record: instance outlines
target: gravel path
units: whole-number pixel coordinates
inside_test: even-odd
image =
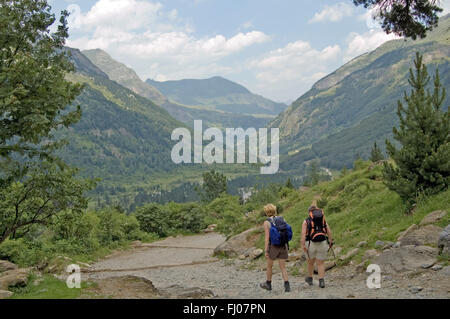
[[[382,289],[367,289],[366,282],[368,274],[356,272],[355,267],[351,265],[343,268],[334,269],[328,272],[326,278],[327,287],[323,289],[319,288],[316,280],[313,287],[304,284],[303,275],[290,278],[292,292],[284,293],[282,278],[277,266],[274,270],[273,283],[273,290],[268,292],[259,288],[259,283],[265,281],[265,273],[262,268],[263,262],[252,264],[255,269],[250,269],[245,261],[217,259],[212,257],[213,249],[225,240],[224,236],[214,233],[209,234],[172,238],[112,256],[96,264],[92,268],[95,272],[85,274],[91,280],[101,279],[129,275],[141,276],[150,280],[157,289],[164,290],[171,286],[176,285],[186,288],[201,288],[211,290],[217,298],[236,298],[240,299],[253,298],[261,299],[268,298],[444,298],[450,298],[450,283],[448,274],[425,270],[411,277],[404,274],[393,274],[382,276]]]

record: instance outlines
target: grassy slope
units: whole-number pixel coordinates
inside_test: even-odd
[[[343,252],[353,249],[360,241],[368,241],[367,249],[374,249],[374,243],[378,240],[395,242],[399,233],[407,229],[410,225],[419,223],[423,217],[435,210],[450,210],[450,190],[426,198],[419,202],[413,215],[405,215],[402,203],[397,194],[387,189],[380,179],[382,167],[378,166],[371,170],[365,162],[365,167],[359,170],[353,171],[332,181],[322,183],[305,191],[300,192],[296,191],[281,201],[284,211],[283,215],[293,228],[294,236],[290,249],[298,249],[301,232],[301,225],[306,216],[307,209],[317,197],[328,198],[328,202],[324,209],[327,221],[330,225],[336,245],[343,247]],[[444,227],[450,223],[450,216],[449,215],[437,224]],[[356,258],[359,259],[363,253],[362,249]],[[260,239],[259,244],[263,244]]]

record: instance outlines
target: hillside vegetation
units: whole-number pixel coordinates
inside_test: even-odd
[[[258,95],[253,94],[246,88],[238,84],[221,77],[218,76],[207,79],[188,79],[176,81],[159,82],[148,79],[146,83],[150,84],[158,89],[171,100],[184,105],[193,105],[206,106],[231,113],[246,114],[256,114],[277,115],[287,107],[284,103],[277,103]]]
[[[92,63],[108,76],[110,80],[114,81],[136,93],[150,100],[156,104],[167,110],[172,117],[182,122],[189,127],[193,127],[194,120],[203,120],[205,125],[211,127],[265,127],[274,116],[279,114],[287,106],[283,105],[275,114],[273,106],[278,104],[258,96],[253,95],[246,89],[232,82],[223,79],[218,83],[206,81],[208,89],[208,99],[201,99],[201,101],[189,99],[181,99],[171,94],[165,96],[157,89],[162,83],[149,81],[145,82],[141,80],[135,71],[124,64],[115,60],[106,52],[99,49],[93,50],[86,50],[82,52]],[[230,99],[223,97],[223,83],[234,88],[238,88],[239,94]],[[189,96],[197,96],[202,94],[201,88],[190,86],[182,89],[183,93]],[[216,100],[222,100],[229,106],[222,108],[215,108]],[[265,108],[259,108],[259,104],[273,111],[267,112]],[[258,113],[256,114],[244,114],[242,113]]]
[[[450,15],[441,18],[438,27],[423,40],[394,40],[384,44],[374,51],[363,55],[349,62],[314,85],[312,89],[301,97],[271,123],[271,127],[279,127],[283,152],[295,152],[293,156],[286,159],[287,167],[298,165],[313,158],[320,158],[322,166],[339,169],[345,165],[349,168],[357,155],[367,157],[374,142],[384,147],[384,140],[392,136],[392,127],[398,124],[396,114],[397,100],[402,100],[404,92],[410,90],[408,82],[409,71],[417,51],[423,56],[431,76],[437,68],[441,76],[441,82],[444,88],[450,88]],[[444,106],[444,111],[449,107],[450,98],[448,94]]]
[[[327,182],[322,182],[311,188],[290,189],[282,186],[268,188],[260,194],[249,199],[255,210],[247,217],[228,222],[222,221],[229,226],[222,225],[222,229],[227,229],[229,235],[236,234],[246,229],[257,226],[261,226],[265,218],[263,211],[263,205],[269,202],[275,203],[279,211],[292,226],[294,234],[292,243],[290,244],[291,250],[300,249],[301,226],[307,215],[308,208],[315,200],[320,208],[324,209],[326,219],[332,229],[335,245],[343,248],[343,252],[353,249],[360,241],[367,241],[367,247],[372,248],[377,240],[385,242],[395,242],[399,234],[413,224],[417,224],[428,214],[437,210],[450,210],[450,189],[433,196],[424,196],[419,200],[413,213],[409,215],[405,214],[405,207],[400,197],[385,186],[382,180],[382,163],[375,163],[359,160],[354,163],[354,169],[350,170],[344,175]],[[450,216],[448,215],[437,224],[443,228],[450,223]],[[259,247],[263,249],[263,233],[258,241]],[[361,251],[357,259],[365,252]]]

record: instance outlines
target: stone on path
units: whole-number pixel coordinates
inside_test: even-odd
[[[248,230],[242,233],[232,237],[214,249],[214,255],[224,255],[227,257],[235,257],[246,253],[249,249],[254,247],[256,242],[262,234],[263,227],[256,227]]]

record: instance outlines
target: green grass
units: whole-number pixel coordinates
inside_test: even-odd
[[[29,283],[26,287],[14,288],[12,290],[15,294],[9,299],[75,299],[81,296],[85,289],[92,287],[93,283],[87,282],[81,282],[81,288],[74,288],[72,289],[68,288],[65,281],[58,279],[51,275],[45,275],[40,279],[35,275],[31,275],[29,279]],[[36,285],[32,284],[36,280],[40,282]]]
[[[336,245],[342,247],[344,253],[356,247],[359,242],[364,241],[369,242],[365,249],[373,249],[376,241],[378,240],[395,242],[399,234],[413,224],[418,224],[428,214],[436,210],[450,210],[450,190],[420,200],[413,214],[407,215],[402,202],[398,195],[387,188],[380,179],[382,166],[371,170],[366,165],[362,169],[350,172],[345,176],[329,182],[322,183],[304,192],[294,192],[287,198],[281,201],[285,209],[283,215],[293,228],[294,236],[291,247],[295,249],[300,247],[301,224],[307,216],[307,209],[318,195],[327,198],[327,203],[324,207],[325,215],[332,231]],[[450,216],[449,215],[437,223],[438,226],[444,227],[450,223]],[[364,253],[362,248],[357,256],[357,260]]]

